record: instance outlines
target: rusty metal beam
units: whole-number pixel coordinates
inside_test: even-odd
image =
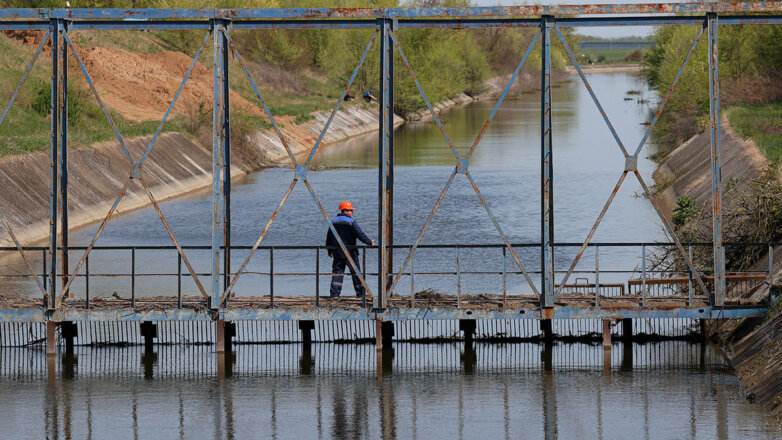
[[[486,18],[552,15],[652,14],[699,13],[771,12],[782,11],[782,2],[700,2],[694,3],[595,4],[577,5],[534,5],[442,8],[312,8],[266,9],[23,9],[13,8],[0,11],[0,18],[19,19],[116,20],[205,20],[214,19],[237,20],[262,19],[289,19],[304,18],[311,19],[410,18],[451,18],[474,17]]]
[[[712,186],[713,263],[715,276],[713,305],[720,306],[724,305],[726,289],[725,270],[725,262],[722,227],[722,190],[721,161],[720,112],[718,38],[718,19],[716,14],[708,13],[707,20],[709,47],[708,54],[710,117],[710,142]]]

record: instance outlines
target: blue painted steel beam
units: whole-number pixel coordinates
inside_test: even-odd
[[[782,2],[760,2],[655,3],[633,4],[542,5],[445,8],[302,8],[276,9],[14,9],[0,10],[0,18],[19,19],[98,19],[150,20],[155,19],[214,19],[237,20],[247,19],[336,18],[358,19],[363,18],[398,18],[435,17],[451,18],[466,17],[484,17],[488,18],[554,15],[645,14],[700,13],[773,12],[782,11]]]
[[[554,24],[553,16],[545,16],[540,19],[541,33],[541,126],[541,235],[541,269],[542,273],[540,302],[543,307],[550,307],[554,305],[555,286],[554,249],[553,178],[551,94],[551,63],[550,32]]]
[[[222,190],[223,158],[223,142],[225,134],[223,120],[223,81],[227,81],[223,71],[223,42],[224,22],[214,19],[212,32],[213,38],[213,99],[212,154],[212,199],[211,232],[211,299],[210,308],[215,309],[219,308],[222,290],[220,285],[221,249],[224,237],[223,210],[224,203]]]
[[[174,21],[137,21],[97,20],[81,21],[75,20],[70,22],[69,29],[72,30],[169,30],[173,29],[184,30],[207,30],[211,29],[211,25],[209,21],[178,20]]]
[[[0,322],[45,322],[51,320],[59,322],[66,321],[102,321],[106,322],[127,321],[211,321],[219,319],[230,321],[305,320],[348,321],[364,321],[380,319],[387,321],[474,319],[487,320],[510,319],[541,319],[542,310],[538,308],[491,310],[444,308],[431,309],[423,308],[375,310],[363,309],[236,309],[228,308],[217,312],[189,309],[172,309],[145,311],[119,310],[75,310],[63,309],[48,313],[42,309],[12,309],[0,310]],[[763,307],[731,307],[721,308],[699,307],[659,308],[650,307],[640,308],[556,307],[551,319],[618,319],[625,318],[648,319],[683,318],[694,319],[735,319],[764,316],[768,310]]]
[[[726,288],[725,267],[722,227],[722,207],[721,150],[720,125],[719,65],[718,54],[718,20],[716,14],[710,13],[707,18],[709,46],[708,55],[710,112],[710,136],[712,190],[713,250],[713,259],[715,279],[714,284],[714,305],[723,306]]]
[[[222,292],[228,288],[230,283],[231,267],[231,209],[230,200],[232,182],[231,177],[231,154],[230,131],[230,102],[229,69],[230,51],[227,39],[227,27],[228,23],[226,21],[223,30],[218,37],[222,39],[221,44],[223,52],[221,57],[222,61],[223,82],[222,83],[223,113],[222,128],[224,136],[222,145],[223,189],[222,197],[223,199],[222,209],[223,221],[223,238],[222,242],[223,252],[223,266],[224,270]],[[218,34],[214,34],[216,39]]]
[[[50,279],[48,297],[46,306],[50,309],[54,308],[57,295],[57,249],[58,209],[59,169],[58,140],[59,136],[58,129],[58,111],[59,95],[58,88],[59,76],[58,72],[59,58],[59,44],[62,24],[62,20],[51,20],[51,72],[50,95],[50,152],[51,156],[50,171],[49,220],[50,225],[49,236],[49,273]]]
[[[560,26],[575,27],[627,26],[695,25],[702,24],[703,15],[671,16],[653,16],[621,17],[557,17],[557,22]],[[237,30],[268,29],[376,29],[376,19],[344,20],[300,20],[238,20],[232,22],[232,29]],[[131,21],[92,20],[88,21],[70,21],[70,30],[168,30],[172,29],[195,30],[207,30],[211,28],[208,21],[177,20],[173,21]],[[466,29],[504,27],[539,27],[539,19],[527,18],[506,18],[504,19],[405,19],[398,21],[398,28],[433,28]],[[720,25],[756,24],[782,24],[782,15],[746,16],[724,16],[720,15]],[[0,22],[0,30],[45,30],[49,28],[48,22],[36,21]]]
[[[9,22],[0,22],[0,31],[15,30],[36,30],[45,31],[51,28],[49,22],[39,21],[11,21]]]
[[[68,252],[69,240],[68,192],[68,178],[69,174],[68,157],[68,51],[67,44],[63,43],[61,47],[61,60],[60,79],[61,89],[59,106],[60,108],[60,205],[61,237],[60,244],[62,247],[61,255],[62,281],[62,287],[65,288],[68,283],[69,263],[69,256]],[[67,22],[62,22],[61,32],[67,32]]]
[[[379,250],[378,263],[378,289],[376,305],[379,309],[384,307],[390,285],[389,275],[393,274],[392,263],[392,256],[389,246],[393,245],[392,232],[393,219],[392,215],[393,173],[392,169],[393,141],[393,63],[393,51],[394,45],[390,36],[392,29],[392,21],[387,19],[377,20],[381,31],[379,82],[380,88],[379,109],[379,145],[378,194],[379,200],[378,223],[378,246]]]

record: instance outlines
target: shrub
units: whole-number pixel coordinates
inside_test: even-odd
[[[680,197],[677,201],[677,207],[673,211],[672,221],[677,227],[682,227],[698,214],[699,210],[698,202],[691,198],[686,196],[684,197]]]
[[[625,61],[632,62],[639,62],[643,60],[643,55],[641,50],[635,50],[627,55],[625,58]]]

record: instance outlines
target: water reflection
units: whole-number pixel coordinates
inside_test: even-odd
[[[143,347],[97,349],[76,347],[77,354],[53,357],[31,349],[3,350],[0,359],[0,385],[8,397],[0,401],[0,438],[18,438],[17,426],[24,420],[26,436],[52,438],[179,438],[210,437],[231,439],[253,437],[286,438],[543,438],[627,438],[628,434],[650,438],[779,438],[782,430],[759,406],[748,404],[723,359],[709,347],[677,342],[643,345],[615,345],[608,372],[603,370],[603,348],[585,345],[529,344],[496,345],[476,343],[473,350],[463,350],[460,345],[397,344],[393,352],[381,352],[380,374],[375,370],[378,355],[373,345],[314,344],[309,353],[296,346],[237,346],[235,356],[220,359],[207,347],[156,347],[156,356],[143,353]],[[417,364],[423,352],[430,354],[431,366]],[[290,363],[281,362],[279,355],[293,359]],[[27,362],[15,362],[22,355]]]

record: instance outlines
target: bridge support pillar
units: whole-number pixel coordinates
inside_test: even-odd
[[[66,354],[73,354],[74,350],[74,338],[78,337],[78,333],[76,323],[69,321],[65,321],[60,323],[61,331],[61,337],[65,340],[66,350]]]
[[[708,324],[706,319],[700,319],[699,322],[699,327],[700,335],[702,339],[702,341],[706,342],[709,338],[708,331]]]
[[[52,321],[47,321],[46,326],[46,351],[47,355],[52,355],[56,354],[56,322]]]
[[[611,332],[611,319],[602,319],[602,336],[604,350],[605,349],[611,350],[611,339],[612,341]]]
[[[314,321],[310,320],[301,320],[297,323],[302,334],[302,342],[304,350],[308,352],[311,350],[312,338],[312,333],[314,330]]]
[[[548,343],[553,342],[553,328],[551,319],[540,319],[540,331],[542,332],[544,341]]]
[[[459,322],[459,328],[463,333],[465,350],[469,350],[473,348],[474,336],[477,326],[476,320],[472,319],[460,319]]]
[[[622,324],[622,338],[623,342],[627,343],[631,343],[633,338],[633,333],[632,318],[624,318],[621,320]]]
[[[378,320],[376,323],[376,350],[387,350],[392,348],[392,341],[394,334],[394,326],[393,322],[386,321],[382,321]]]
[[[219,353],[232,352],[232,339],[235,335],[235,324],[229,321],[217,320],[216,323],[216,351]]]
[[[157,325],[150,321],[145,321],[140,324],[141,335],[144,339],[145,353],[153,353],[153,340],[158,337],[157,330]]]

